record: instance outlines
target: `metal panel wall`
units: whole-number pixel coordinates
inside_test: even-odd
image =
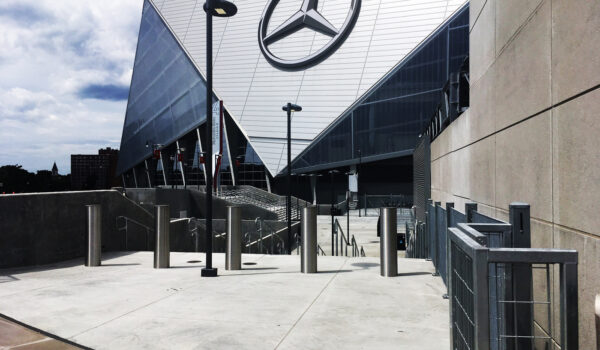
[[[416,210],[416,220],[424,222],[425,220],[425,216],[427,201],[431,196],[431,171],[430,146],[429,137],[421,137],[413,153],[413,199]]]

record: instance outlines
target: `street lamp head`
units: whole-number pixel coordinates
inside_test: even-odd
[[[283,106],[282,109],[283,111],[290,112],[298,112],[302,111],[302,107],[298,105],[290,103],[287,103],[289,104]]]
[[[216,17],[232,17],[237,13],[237,9],[236,5],[229,1],[225,0],[207,0],[203,7],[205,12],[207,12]],[[210,11],[208,8],[208,4],[210,1]]]

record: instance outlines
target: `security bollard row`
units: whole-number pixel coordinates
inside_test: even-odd
[[[381,275],[387,277],[397,276],[397,243],[396,208],[381,208],[381,215],[380,230],[382,234],[380,247],[381,265]],[[317,257],[319,249],[317,239],[317,206],[309,206],[302,209],[301,226],[301,244],[298,248],[301,252],[301,273],[317,273]],[[241,207],[231,205],[227,210],[225,266],[226,270],[242,270],[242,241],[241,237],[242,225],[242,216]],[[170,268],[170,207],[166,205],[155,205],[155,230],[154,269]],[[102,210],[100,204],[86,205],[87,217],[87,250],[85,266],[100,266],[101,262]]]

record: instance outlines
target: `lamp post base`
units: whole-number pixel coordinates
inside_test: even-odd
[[[217,277],[217,268],[203,268],[201,271],[201,276],[204,277]]]

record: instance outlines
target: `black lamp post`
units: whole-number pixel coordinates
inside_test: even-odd
[[[213,99],[212,74],[212,17],[231,17],[237,13],[237,7],[231,2],[224,0],[206,0],[204,7],[206,14],[206,23],[207,27],[206,32],[206,78],[207,82],[206,115],[206,133],[207,147],[205,161],[205,168],[207,172],[206,181],[206,267],[202,269],[201,276],[206,277],[217,277],[217,269],[212,267],[212,245],[213,241],[212,232],[212,185],[213,180],[212,167],[212,152],[212,139],[213,135],[212,124],[212,103]]]
[[[336,255],[335,254],[335,229],[334,218],[335,190],[334,175],[339,172],[337,171],[339,170],[330,170],[328,173],[330,174],[331,184],[331,211],[331,234],[332,252],[332,256]]]
[[[287,112],[287,185],[286,208],[287,229],[288,235],[288,254],[291,254],[291,244],[292,240],[291,225],[291,162],[291,112],[298,112],[302,111],[302,107],[298,105],[288,102],[284,107],[283,105],[282,110]]]

